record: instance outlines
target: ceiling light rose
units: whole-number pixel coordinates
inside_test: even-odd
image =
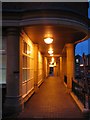
[[[48,37],[44,39],[44,42],[47,44],[51,44],[53,42],[53,38],[49,37]]]

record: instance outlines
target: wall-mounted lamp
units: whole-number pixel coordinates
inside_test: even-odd
[[[53,38],[48,37],[44,39],[44,42],[47,44],[51,44],[53,42]]]

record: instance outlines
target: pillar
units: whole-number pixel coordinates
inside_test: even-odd
[[[66,58],[66,51],[65,46],[62,54],[62,82],[66,84],[67,86],[67,80],[66,82],[65,77],[67,77],[67,65],[66,61],[67,63]]]
[[[49,60],[47,58],[47,78],[49,75],[50,68],[49,65]]]
[[[47,71],[48,67],[48,64],[47,57],[45,57],[45,77],[48,77],[48,69]]]
[[[62,57],[60,57],[60,76],[61,82],[63,77],[62,74]]]
[[[36,93],[38,89],[38,44],[34,44],[34,87]]]
[[[7,31],[7,66],[6,81],[6,89],[7,87],[6,91],[7,89],[6,94],[6,100],[4,106],[4,110],[6,114],[10,114],[17,113],[21,111],[22,111],[23,107],[22,92],[22,80],[21,82],[19,74],[20,72],[19,56],[20,47],[19,42],[20,44],[20,39],[19,41],[20,36],[20,32],[18,28],[8,28]]]
[[[67,63],[67,87],[70,92],[72,89],[72,81],[74,78],[74,70],[75,72],[74,65],[74,45],[72,44],[66,44],[66,49]]]
[[[46,59],[47,58],[43,57],[43,77],[45,80],[46,76]]]
[[[54,76],[56,76],[56,66],[53,67],[54,71]]]
[[[48,75],[48,71],[47,73],[48,70],[47,59],[48,58],[44,56],[44,64],[43,62],[44,69],[43,74],[44,72],[44,80]]]
[[[45,72],[44,63],[44,56],[42,54],[42,77],[43,81],[45,76],[44,74],[45,74],[44,70]]]
[[[62,82],[64,82],[64,55],[62,55]]]

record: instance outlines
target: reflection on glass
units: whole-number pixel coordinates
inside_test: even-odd
[[[27,56],[24,56],[23,54],[23,68],[26,68],[27,66]]]
[[[22,75],[23,81],[27,80],[27,69],[23,69],[23,75],[22,73],[23,77]]]
[[[33,67],[34,69],[33,59],[31,57],[31,46],[23,40],[23,51],[22,64],[22,69],[23,73],[22,74],[23,76],[22,77],[23,81],[29,80],[33,78],[34,74],[34,72]]]

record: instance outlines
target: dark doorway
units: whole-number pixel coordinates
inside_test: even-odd
[[[49,72],[50,76],[51,76],[55,75],[53,73],[53,67],[50,67],[50,71]]]

